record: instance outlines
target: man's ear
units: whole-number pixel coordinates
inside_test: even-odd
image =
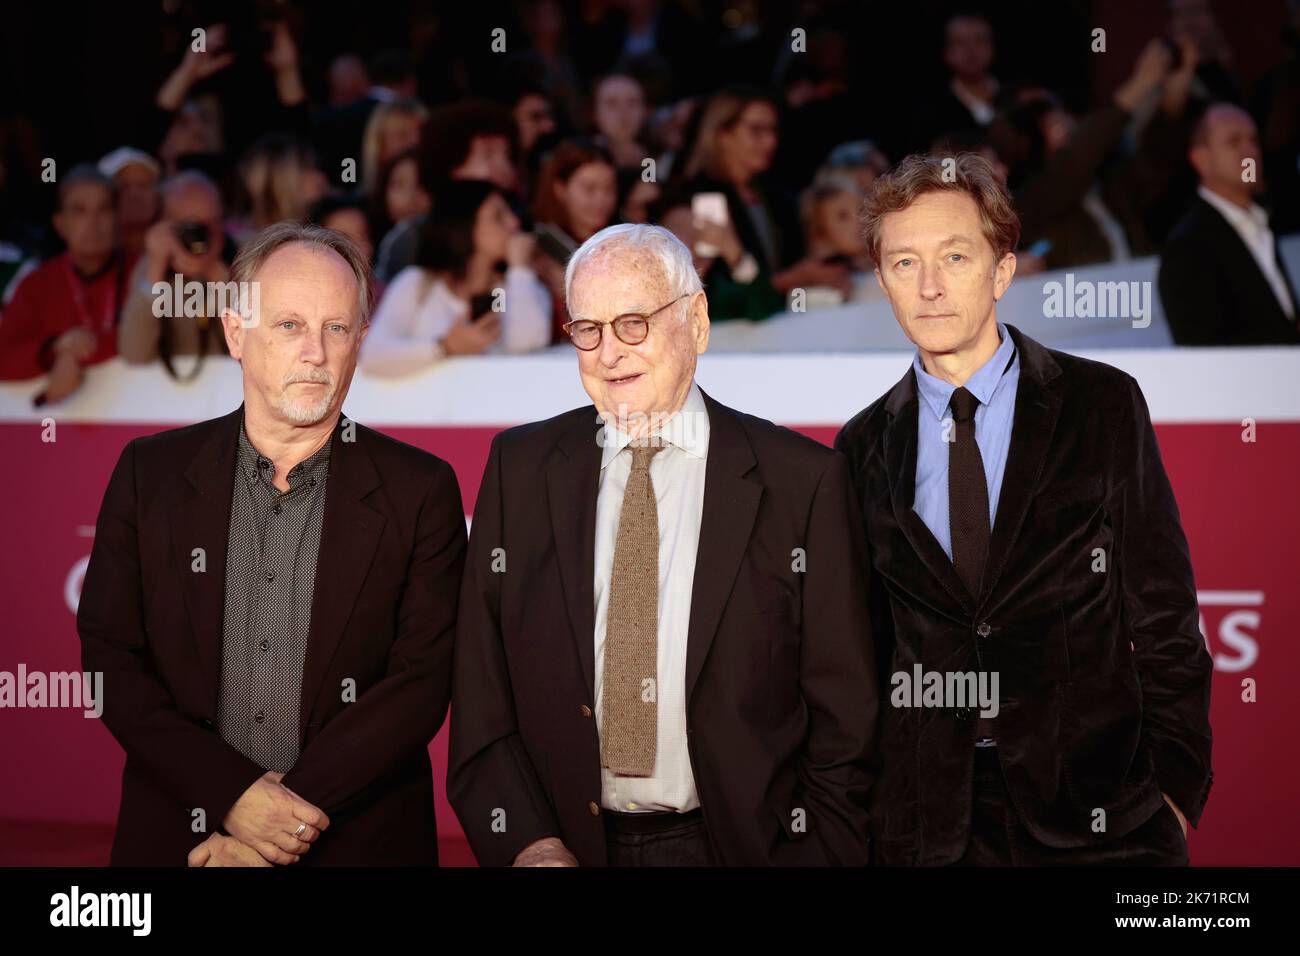
[[[232,358],[238,360],[242,359],[242,341],[246,328],[242,315],[230,309],[222,309],[221,319],[228,351]]]
[[[874,275],[878,285],[881,290],[886,296],[888,299],[889,295],[889,291],[883,279],[882,273],[878,266],[874,270]]]
[[[711,326],[711,322],[708,312],[707,296],[701,291],[697,301],[692,303],[692,320],[695,324],[695,346],[697,355],[704,354],[708,346]]]
[[[1002,258],[995,267],[994,282],[994,295],[995,301],[1000,299],[1005,293],[1013,278],[1017,262],[1015,254],[1009,251]]]

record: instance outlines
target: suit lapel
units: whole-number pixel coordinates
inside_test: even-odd
[[[179,570],[185,604],[196,645],[205,688],[204,699],[208,704],[207,718],[215,721],[221,665],[225,575],[231,502],[235,476],[236,445],[243,408],[242,403],[238,410],[211,423],[211,433],[185,471],[187,484],[171,508],[170,517],[173,557]],[[202,549],[203,571],[195,570],[196,549]]]
[[[1224,265],[1229,271],[1256,286],[1256,295],[1260,297],[1258,301],[1270,303],[1275,307],[1275,314],[1284,322],[1289,323],[1275,292],[1248,246],[1231,222],[1217,209],[1199,195],[1196,201],[1202,204],[1204,213],[1220,236],[1219,246],[1228,258]],[[1275,238],[1274,247],[1275,259],[1295,304],[1295,293],[1281,258],[1280,249]],[[1266,323],[1266,316],[1256,316],[1254,321]]]
[[[593,405],[578,415],[572,427],[560,437],[559,446],[562,453],[553,460],[546,473],[549,507],[566,608],[590,699],[594,699],[594,557],[596,508],[601,455],[601,448],[596,439],[599,427],[596,411]]]
[[[915,495],[919,402],[913,370],[909,368],[907,374],[892,390],[887,403],[891,418],[884,435],[884,454],[889,481],[891,502],[895,519],[917,557],[967,615],[973,610],[971,598],[950,560],[933,534],[914,509]]]
[[[354,434],[355,440],[343,441],[345,423],[350,420],[343,414],[330,439],[333,443],[327,480],[322,531],[314,585],[309,639],[303,677],[301,723],[306,723],[372,562],[386,523],[386,517],[367,504],[363,498],[382,483],[359,429]]]
[[[701,390],[709,416],[709,440],[702,519],[693,582],[687,645],[685,692],[688,703],[714,638],[752,532],[762,493],[762,484],[745,477],[756,465],[752,447],[736,414],[713,400]]]
[[[1059,367],[1043,347],[1008,324],[1008,329],[1020,352],[1021,366],[1011,439],[983,583],[981,598],[991,594],[1005,568],[1012,548],[1021,531],[1052,442],[1062,400],[1058,385]]]

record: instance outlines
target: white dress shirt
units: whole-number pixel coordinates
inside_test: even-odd
[[[708,412],[698,387],[693,383],[682,409],[658,430],[665,447],[651,458],[649,471],[656,498],[659,528],[657,654],[657,747],[654,774],[648,777],[623,776],[602,768],[602,805],[607,809],[629,812],[656,810],[689,811],[699,806],[686,738],[685,687],[686,656],[692,590],[702,517],[709,436]],[[602,458],[597,505],[594,562],[595,634],[595,722],[601,728],[603,659],[613,559],[624,494],[633,461],[628,435],[606,423],[602,436]]]
[[[953,94],[971,114],[974,120],[981,126],[989,126],[993,121],[996,115],[996,109],[992,100],[979,99],[954,77],[950,83],[950,89]],[[995,97],[999,89],[999,85],[994,81],[993,90]]]
[[[1274,235],[1269,227],[1267,213],[1263,208],[1253,202],[1247,210],[1208,189],[1203,185],[1198,187],[1198,194],[1222,215],[1242,240],[1259,267],[1264,277],[1272,289],[1284,313],[1293,320],[1296,316],[1294,303],[1277,262]]]
[[[456,322],[468,315],[470,304],[456,296],[441,278],[434,278],[423,268],[412,266],[400,271],[386,289],[373,317],[358,363],[367,374],[382,376],[402,376],[430,367],[440,359],[434,344],[445,336]],[[550,338],[551,301],[549,293],[532,269],[513,266],[506,271],[500,337],[486,350],[486,354],[527,352],[548,345]]]

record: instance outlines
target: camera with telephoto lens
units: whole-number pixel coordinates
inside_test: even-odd
[[[206,223],[193,221],[182,221],[175,226],[175,232],[179,242],[188,253],[195,256],[205,255],[209,248],[211,240],[209,228]]]

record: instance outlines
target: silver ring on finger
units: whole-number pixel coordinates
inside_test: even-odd
[[[297,829],[293,834],[295,838],[301,837],[306,829],[306,824],[300,822]]]

